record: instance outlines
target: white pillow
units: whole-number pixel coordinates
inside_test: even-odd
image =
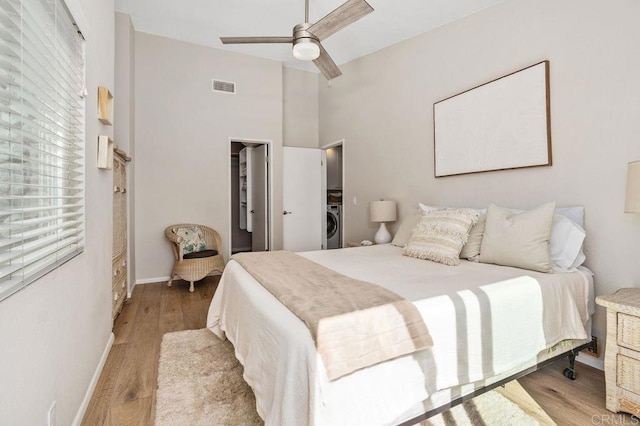
[[[581,249],[573,264],[572,263],[571,271],[577,270],[578,267],[582,265],[585,261],[586,260],[586,256],[584,252],[582,247]]]
[[[585,256],[582,250],[583,244],[586,234],[583,228],[567,217],[560,214],[555,214],[551,233],[550,244],[550,253],[553,265],[554,272],[568,272],[573,271],[584,262]]]
[[[418,203],[419,209],[420,211],[424,213],[436,210],[441,210],[446,208],[448,207],[444,207],[432,206],[426,205],[422,203]]]
[[[568,207],[557,207],[555,213],[566,217],[570,219],[578,225],[584,230],[585,228],[584,222],[585,210],[584,206],[570,206]]]
[[[485,231],[481,246],[479,261],[483,263],[489,263],[543,272],[552,272],[552,267],[549,246],[555,208],[555,203],[547,203],[537,208],[520,213],[515,213],[511,210],[492,204],[487,208]]]

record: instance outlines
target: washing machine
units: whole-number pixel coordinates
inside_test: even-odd
[[[334,249],[341,248],[342,244],[342,217],[341,213],[342,205],[327,205],[327,229],[326,231],[327,249]]]

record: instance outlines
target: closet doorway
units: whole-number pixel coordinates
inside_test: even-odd
[[[240,252],[261,251],[269,251],[271,244],[271,174],[269,158],[271,147],[270,141],[244,140],[231,138],[230,143],[230,210],[229,255]]]

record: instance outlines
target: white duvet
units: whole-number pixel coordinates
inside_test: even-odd
[[[228,263],[210,307],[207,327],[221,338],[227,337],[234,344],[236,356],[244,367],[244,377],[255,393],[258,413],[268,425],[378,425],[395,424],[413,417],[439,403],[428,400],[437,391],[475,382],[528,367],[535,363],[538,353],[565,339],[586,339],[592,306],[592,279],[588,271],[560,274],[544,274],[512,268],[463,261],[457,268],[403,256],[400,248],[389,245],[300,253],[305,257],[350,277],[381,285],[414,302],[422,316],[434,341],[432,348],[366,368],[330,382],[307,327],[233,260]]]

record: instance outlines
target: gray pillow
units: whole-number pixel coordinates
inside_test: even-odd
[[[413,229],[419,222],[423,211],[418,208],[414,208],[407,213],[402,219],[400,223],[399,227],[391,243],[392,245],[400,247],[404,247],[407,245]]]
[[[482,242],[486,223],[486,214],[480,215],[477,223],[471,229],[466,243],[462,249],[459,257],[462,259],[467,259],[471,261],[478,262]]]
[[[537,208],[520,213],[516,213],[508,209],[490,203],[486,215],[486,224],[479,257],[480,262],[515,267],[542,272],[551,272],[552,268],[549,245],[555,209],[555,203],[547,203]]]

